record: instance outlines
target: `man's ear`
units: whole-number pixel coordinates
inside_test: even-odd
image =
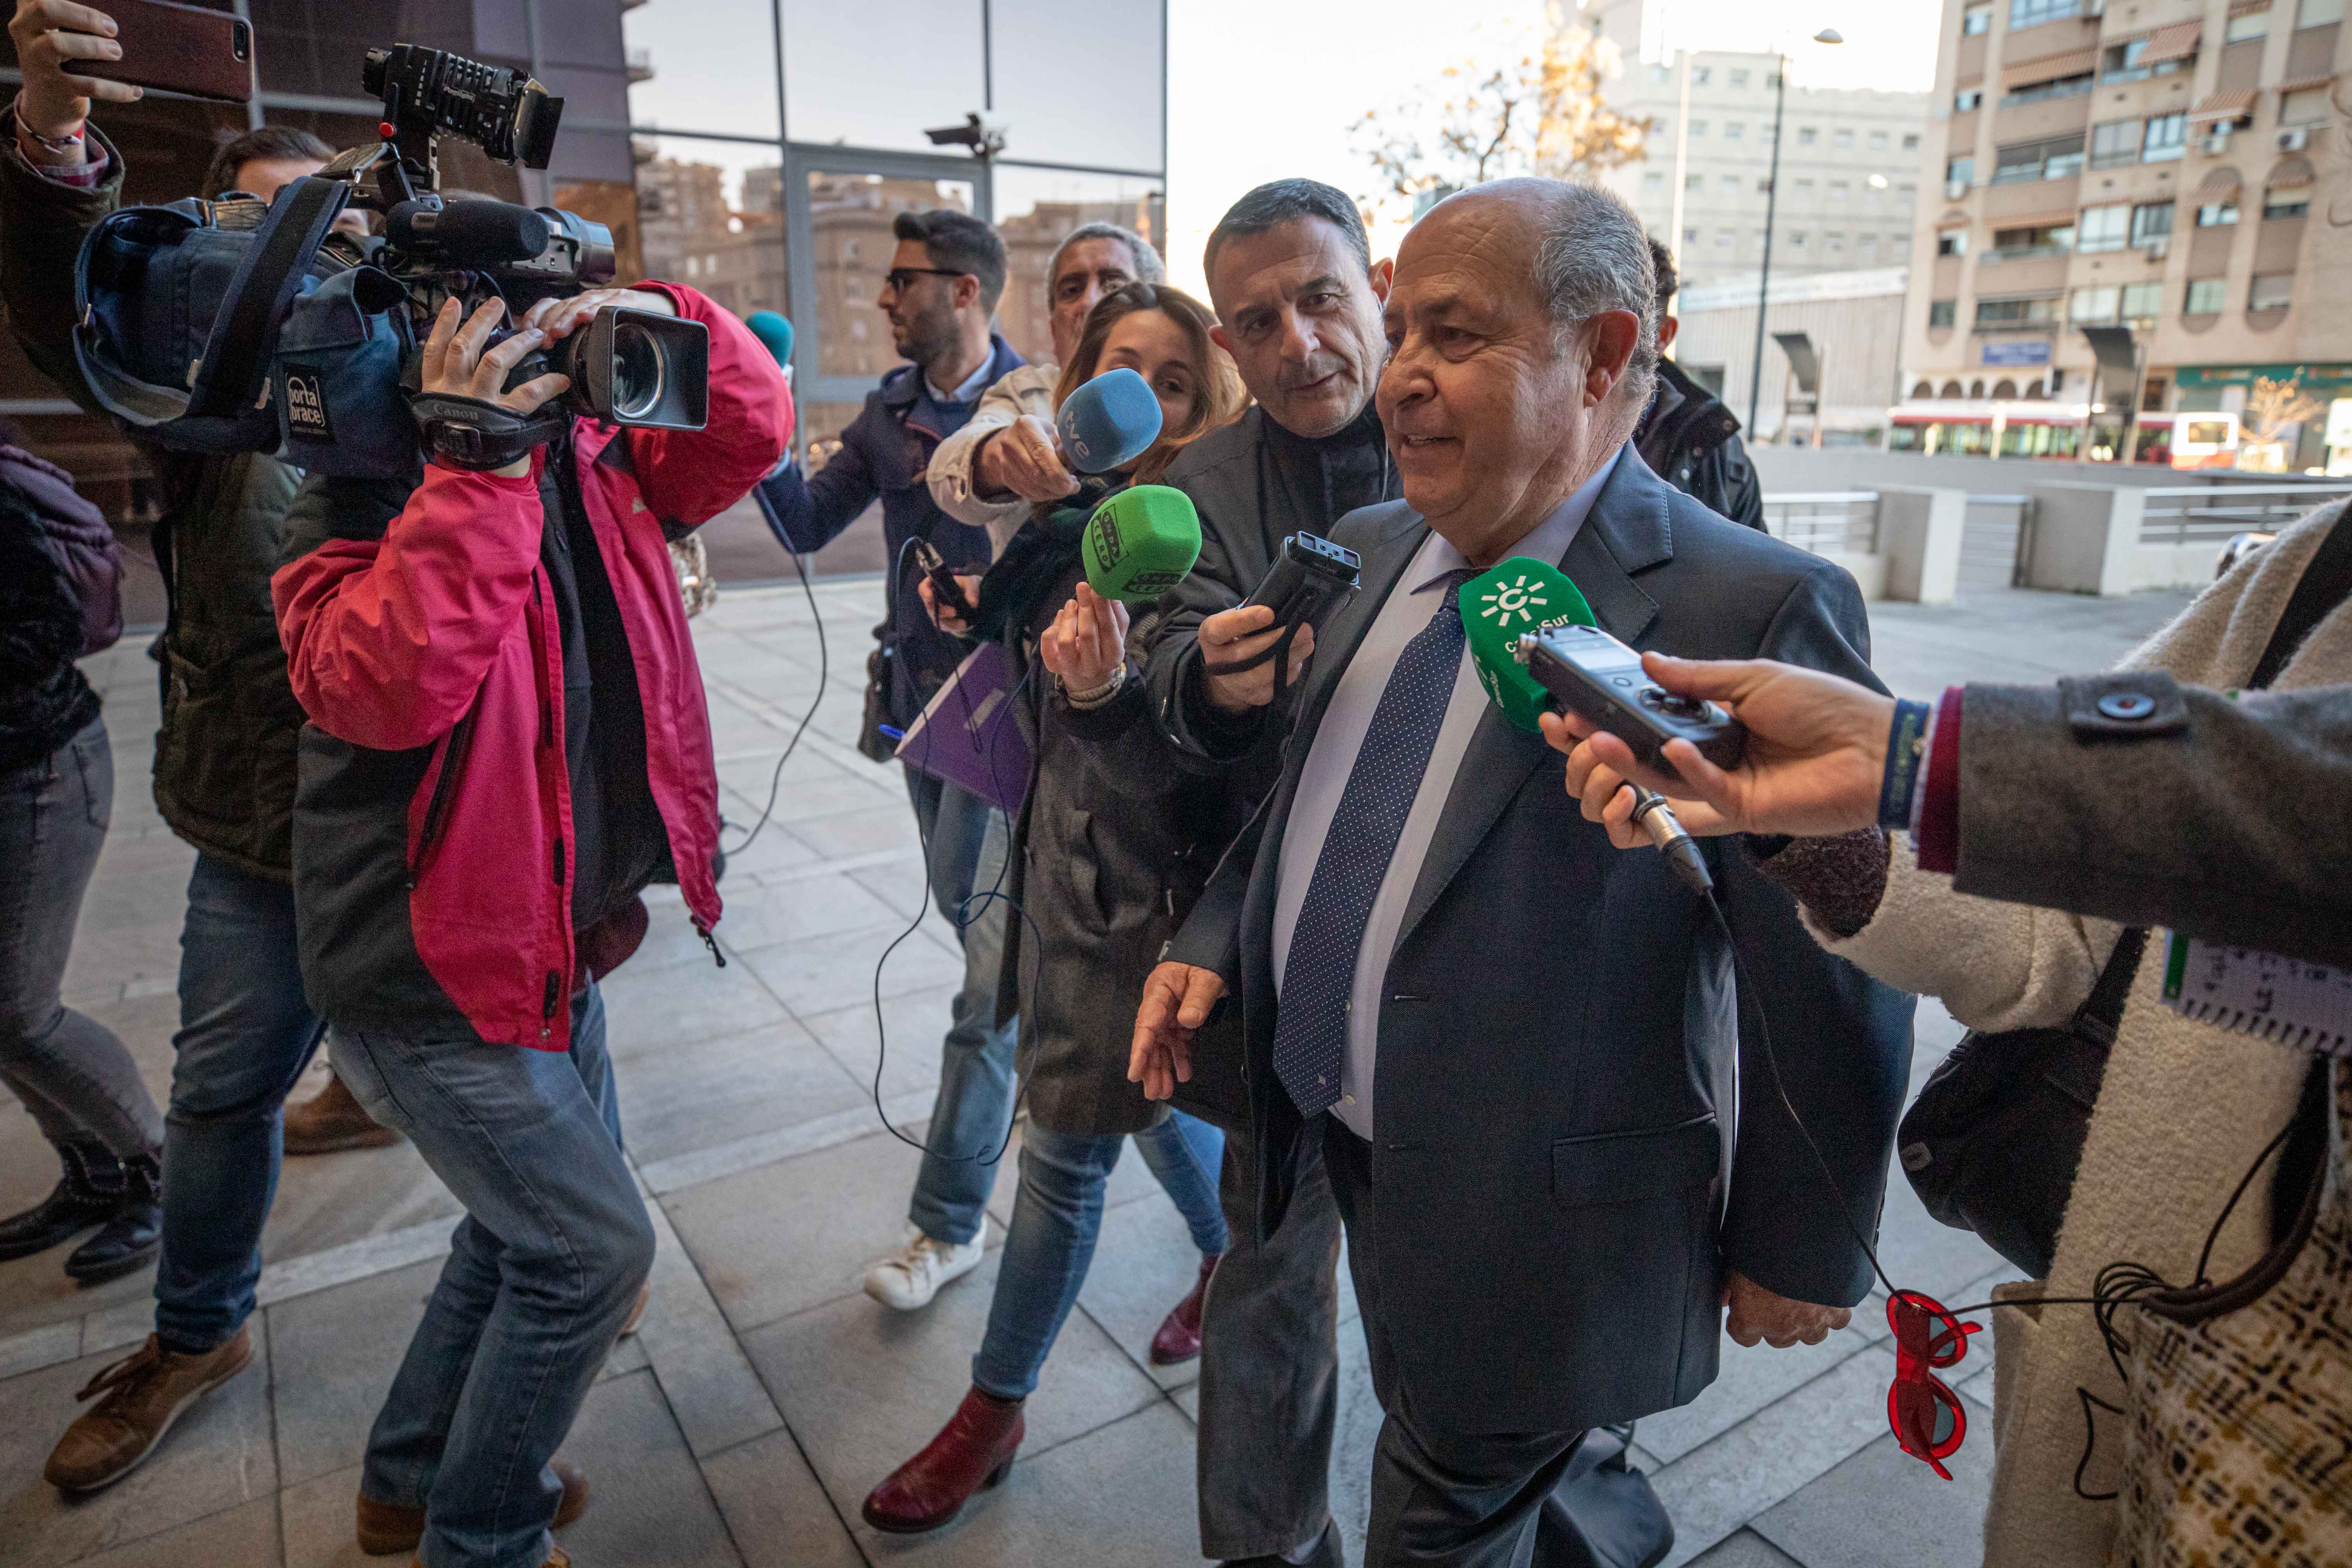
[[[1680,320],[1673,316],[1661,317],[1657,330],[1657,347],[1662,357],[1669,350],[1678,334]]]
[[[1588,356],[1583,375],[1588,405],[1597,405],[1607,399],[1623,377],[1641,332],[1641,318],[1630,310],[1597,312],[1588,320],[1583,336]]]
[[[1372,264],[1368,272],[1373,297],[1384,306],[1393,284],[1394,258],[1383,258]]]
[[[953,281],[951,296],[955,310],[961,310],[972,308],[977,303],[981,289],[980,279],[971,275],[961,275]]]
[[[1212,326],[1209,334],[1213,342],[1229,355],[1234,353],[1225,327],[1220,323]]]

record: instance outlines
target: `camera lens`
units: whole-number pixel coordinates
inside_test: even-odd
[[[614,416],[625,420],[641,417],[654,408],[661,398],[665,382],[665,361],[661,345],[642,324],[625,322],[616,326],[612,338],[610,399]]]

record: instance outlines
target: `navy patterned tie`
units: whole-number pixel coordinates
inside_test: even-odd
[[[1428,624],[1402,650],[1374,711],[1316,862],[1286,958],[1276,1023],[1274,1066],[1277,1079],[1302,1112],[1310,1117],[1338,1102],[1348,1034],[1349,1009],[1360,943],[1449,706],[1465,643],[1457,591],[1475,570],[1458,568],[1443,580],[1441,604]]]

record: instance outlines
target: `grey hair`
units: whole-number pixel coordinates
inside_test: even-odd
[[[1163,260],[1154,247],[1133,230],[1110,222],[1088,222],[1077,226],[1064,237],[1050,258],[1046,277],[1049,290],[1058,274],[1060,262],[1069,247],[1086,239],[1102,239],[1121,242],[1129,248],[1137,270],[1136,281],[1155,284],[1164,282],[1166,277]]]
[[[1621,310],[1634,313],[1640,330],[1622,380],[1626,401],[1637,415],[1646,406],[1654,386],[1658,363],[1656,279],[1646,233],[1631,207],[1613,193],[1593,185],[1553,182],[1536,259],[1535,280],[1554,321],[1556,342],[1564,351],[1581,324],[1598,313]]]

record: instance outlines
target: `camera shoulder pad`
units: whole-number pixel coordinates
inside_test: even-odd
[[[408,394],[409,407],[432,452],[461,468],[482,472],[508,466],[563,432],[570,421],[560,406],[549,405],[526,416],[488,401],[459,395],[419,391]]]

